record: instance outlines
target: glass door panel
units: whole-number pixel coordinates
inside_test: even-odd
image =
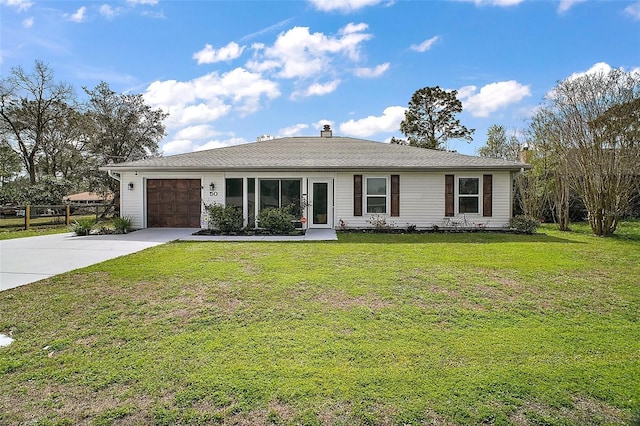
[[[328,183],[324,182],[314,182],[313,185],[312,214],[313,224],[328,224]]]

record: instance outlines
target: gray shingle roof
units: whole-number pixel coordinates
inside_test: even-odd
[[[499,169],[518,170],[529,165],[504,160],[464,155],[456,153],[390,144],[346,137],[288,137],[177,155],[153,158],[107,166],[102,168],[116,171],[135,170],[276,170],[353,170],[376,169],[425,170],[434,169]]]

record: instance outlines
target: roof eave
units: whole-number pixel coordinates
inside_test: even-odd
[[[517,171],[533,168],[528,164],[508,164],[510,165],[446,166],[399,166],[387,165],[365,166],[351,166],[347,167],[341,166],[296,167],[254,166],[225,167],[179,166],[170,166],[166,167],[158,166],[127,166],[119,167],[114,165],[101,167],[98,169],[102,171],[125,172],[129,171],[142,172],[217,172],[232,171],[236,172],[275,171],[347,171],[370,170],[391,170],[412,171],[416,172],[423,171],[431,171],[454,170],[466,171],[479,170],[506,170]]]

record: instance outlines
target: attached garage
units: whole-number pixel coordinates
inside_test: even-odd
[[[201,179],[147,179],[146,183],[147,215],[147,227],[188,228],[199,228],[201,215]]]

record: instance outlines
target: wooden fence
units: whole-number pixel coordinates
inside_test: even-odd
[[[77,217],[95,216],[96,220],[111,211],[116,213],[116,206],[109,204],[74,204],[52,205],[31,205],[4,207],[0,207],[0,228],[14,228],[19,227],[28,231],[33,226],[43,226],[70,225],[72,218]]]

